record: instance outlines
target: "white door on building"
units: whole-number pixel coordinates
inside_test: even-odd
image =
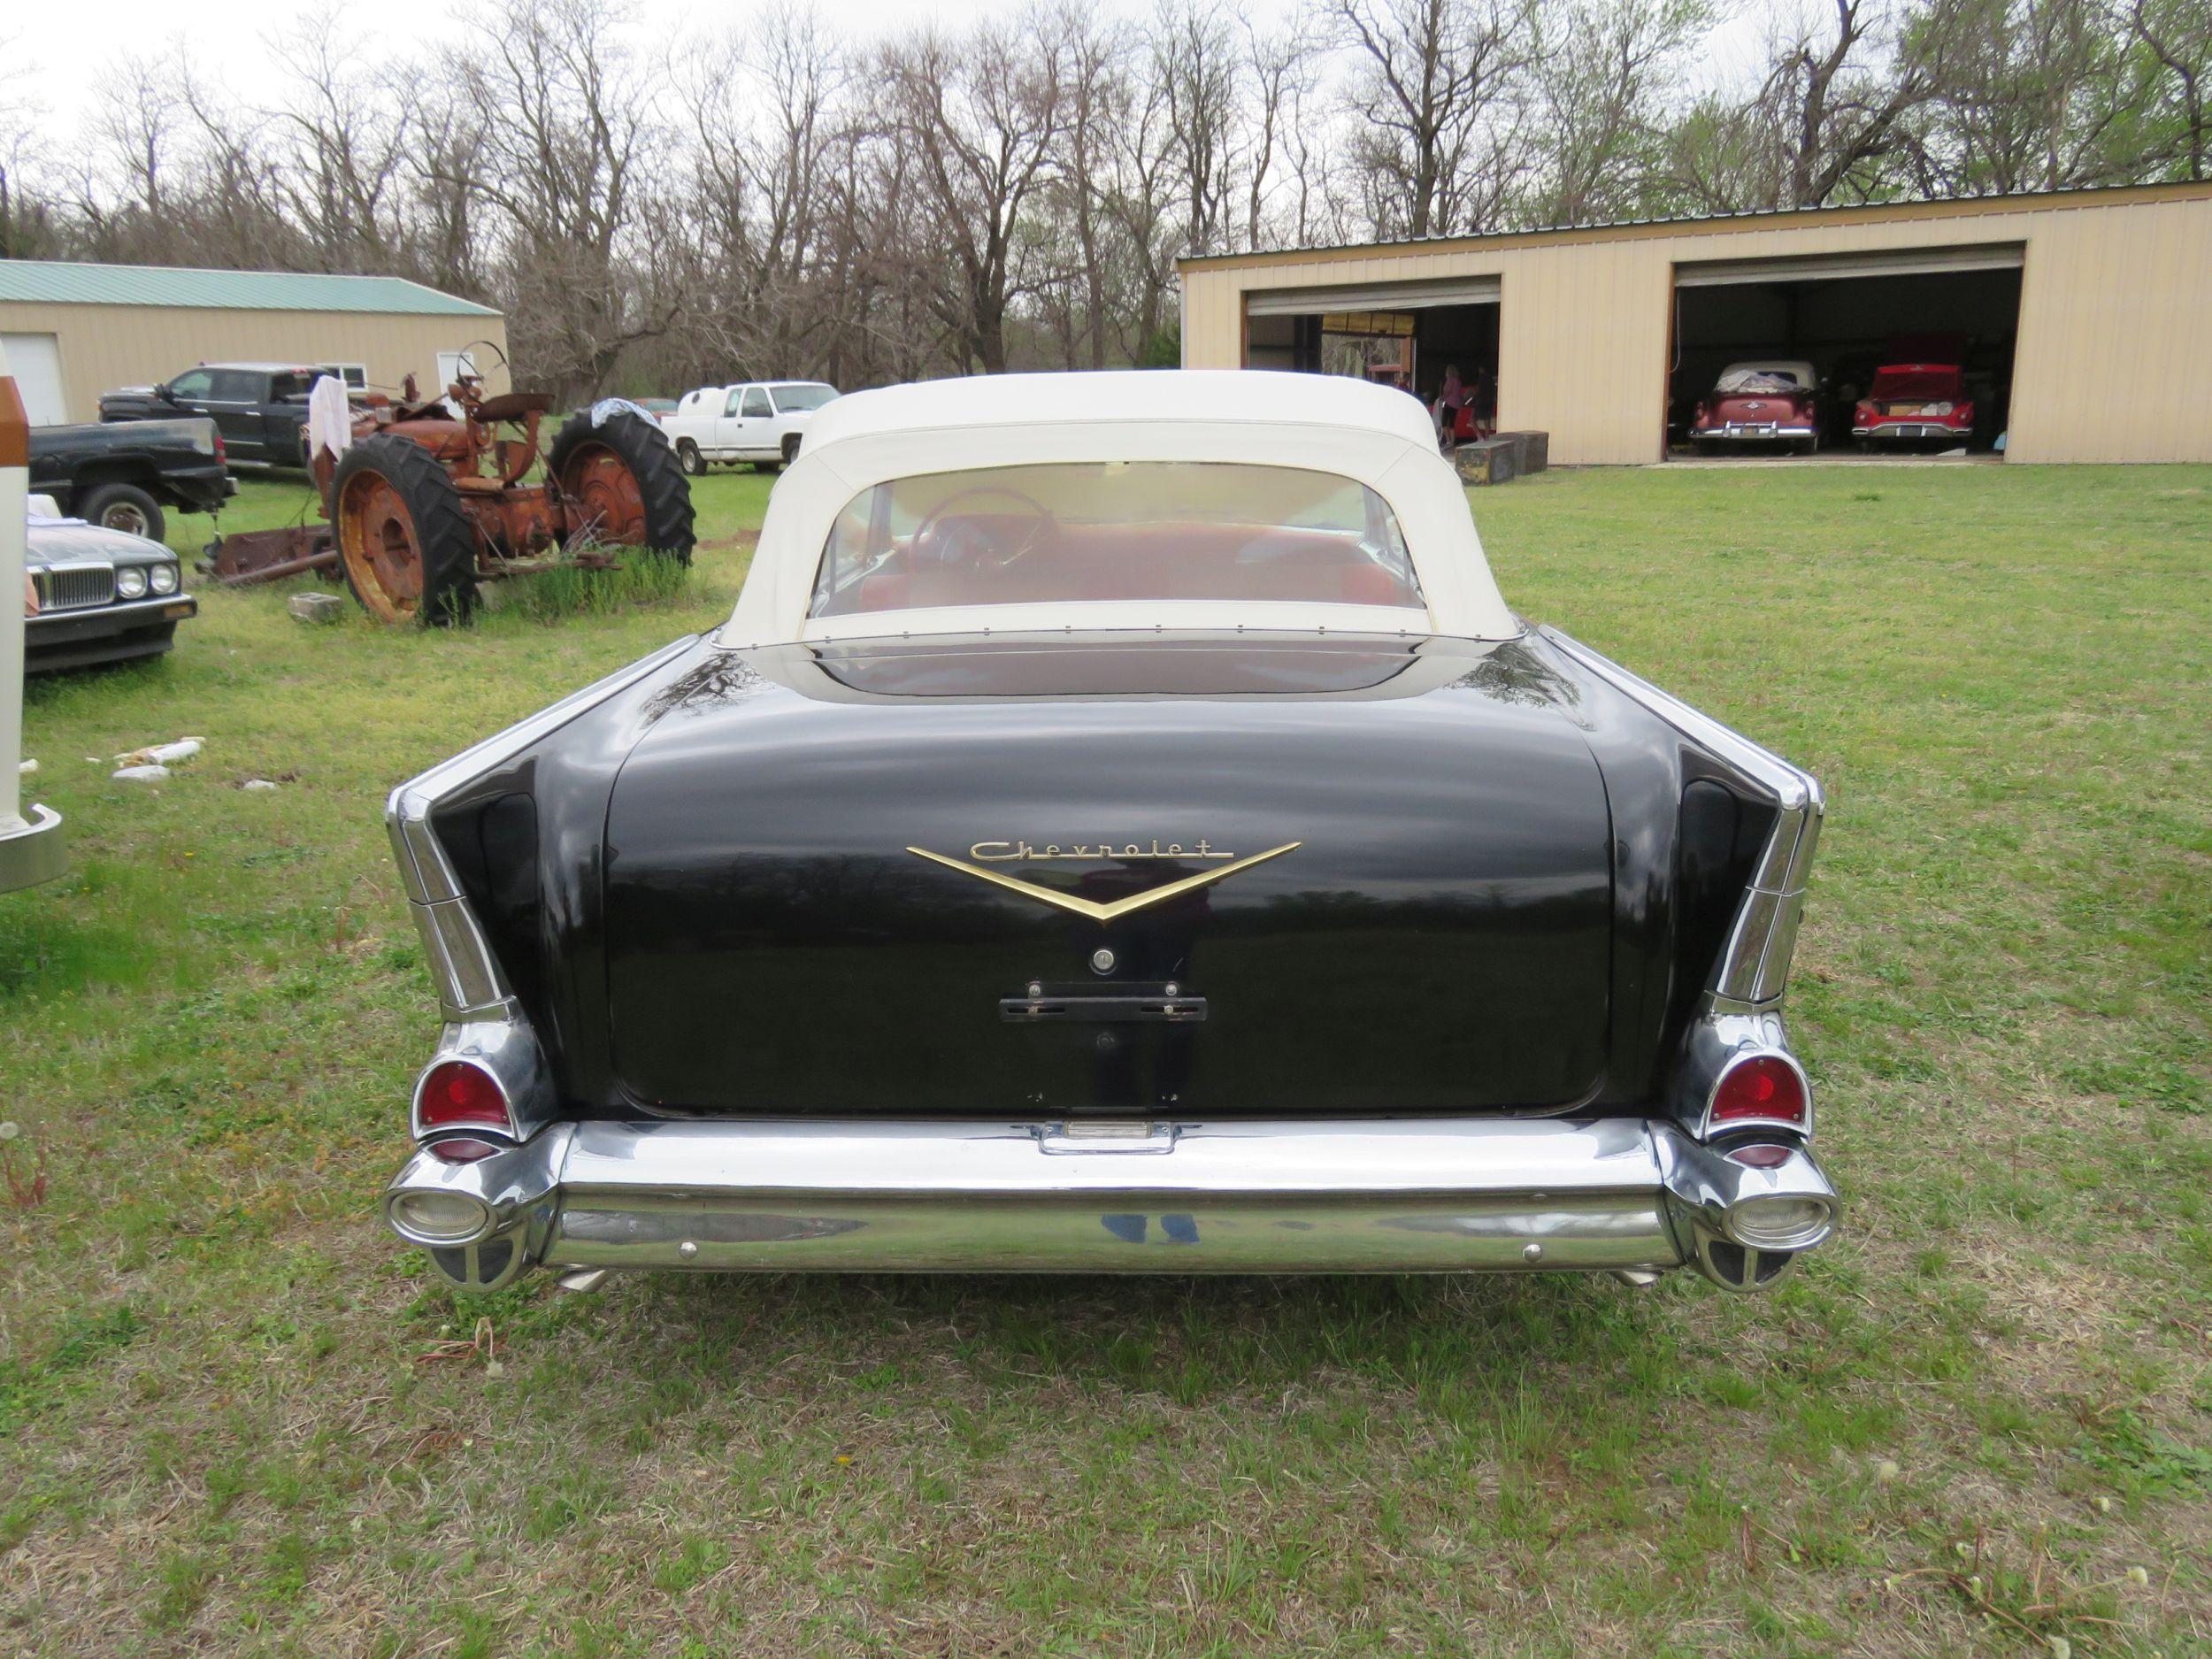
[[[445,396],[447,389],[462,379],[478,377],[480,373],[472,351],[441,351],[437,353],[437,384],[434,394],[444,400],[449,410],[457,419],[462,415],[462,410]]]
[[[24,403],[29,422],[34,426],[63,425],[68,420],[57,334],[50,334],[0,333],[0,349],[4,349],[6,362]]]
[[[480,374],[472,351],[440,351],[437,355],[438,390],[442,395],[445,388],[465,376],[473,378]]]

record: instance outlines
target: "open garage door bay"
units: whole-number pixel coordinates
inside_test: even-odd
[[[1249,367],[1341,373],[1402,387],[1431,405],[1455,380],[1482,421],[1494,421],[1497,393],[1501,280],[1491,274],[1440,280],[1348,284],[1256,290],[1246,300],[1244,364]]]
[[[1990,452],[2008,429],[2025,249],[2018,242],[1677,264],[1667,411],[1669,452],[1697,449],[1748,452],[1778,447],[1700,429],[1697,411],[1733,365],[1809,363],[1818,377],[1813,407],[1820,447]],[[1962,410],[1970,401],[1972,423],[1957,433],[1913,419],[1921,409]],[[1919,375],[1882,374],[1905,365],[1925,365]],[[1870,406],[1885,412],[1870,422],[1863,411]]]

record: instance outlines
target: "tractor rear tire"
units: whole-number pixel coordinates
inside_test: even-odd
[[[389,624],[415,620],[426,626],[457,626],[467,623],[477,607],[477,531],[453,478],[428,449],[403,436],[387,434],[363,438],[348,447],[334,472],[330,494],[340,567],[349,589],[369,613]]]
[[[588,526],[600,543],[637,548],[689,565],[695,541],[695,515],[687,480],[665,434],[656,425],[628,412],[617,412],[595,427],[588,412],[576,414],[565,424],[548,454],[548,472],[566,496],[583,509],[586,523],[570,527],[571,538]]]

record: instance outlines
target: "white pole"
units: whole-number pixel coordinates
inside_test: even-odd
[[[0,347],[0,893],[61,874],[65,856],[59,815],[37,804],[24,813],[19,771],[26,626],[24,617],[26,568],[28,425],[22,402]]]
[[[27,477],[27,428],[20,399],[8,369],[4,345],[0,347],[0,835],[19,832],[27,826],[20,812],[21,710],[25,648],[24,600]]]

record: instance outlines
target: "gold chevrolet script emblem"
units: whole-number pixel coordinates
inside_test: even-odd
[[[1294,841],[1262,853],[1229,861],[1219,866],[1110,902],[1100,902],[1042,887],[918,847],[907,847],[911,854],[1022,895],[1103,923],[1194,891],[1296,849],[1303,843]],[[1055,848],[1046,852],[1029,851],[1024,843],[1024,852],[984,853],[979,856],[1004,860],[1021,858],[1077,858],[1171,857],[1171,853],[1131,849],[1126,855],[1110,844],[1065,853]],[[970,850],[973,855],[985,847],[995,849],[1017,844],[989,841]],[[1195,856],[1226,857],[1210,849]]]

